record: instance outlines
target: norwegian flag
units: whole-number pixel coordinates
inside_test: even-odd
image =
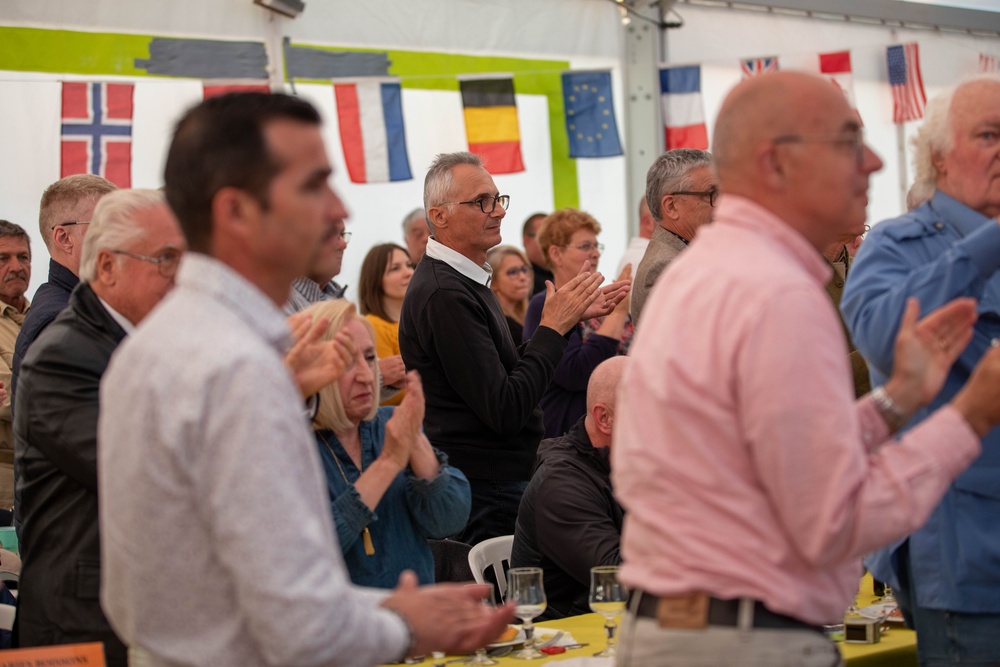
[[[767,57],[765,58],[754,58],[741,60],[740,64],[741,68],[742,78],[745,79],[770,72],[774,72],[778,71],[778,57]]]
[[[62,87],[61,162],[61,177],[82,173],[100,175],[122,188],[130,188],[132,119],[133,113],[133,84],[64,82]]]
[[[919,64],[919,50],[917,42],[887,47],[887,59],[889,74],[889,81],[893,98],[893,122],[897,124],[922,118],[926,100]]]
[[[998,66],[998,57],[990,55],[986,53],[979,53],[979,72],[984,73],[992,73],[1000,71],[1000,66]]]

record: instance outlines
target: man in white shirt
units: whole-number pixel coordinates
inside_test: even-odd
[[[335,538],[325,480],[295,383],[282,358],[292,340],[281,309],[293,280],[304,274],[325,231],[348,214],[328,182],[332,171],[322,140],[319,115],[309,103],[285,95],[244,93],[211,98],[192,110],[179,123],[167,158],[164,189],[191,249],[178,270],[176,289],[118,350],[101,385],[99,476],[102,548],[102,605],[112,625],[135,655],[153,665],[374,665],[433,650],[468,651],[498,637],[513,614],[510,606],[491,612],[479,603],[487,587],[440,586],[417,589],[413,573],[405,573],[394,592],[352,587]],[[387,437],[416,438],[422,418],[422,400],[399,407]],[[342,374],[351,354],[349,340],[341,333],[324,352],[333,352],[329,380]],[[418,378],[412,377],[409,393],[423,399]]]

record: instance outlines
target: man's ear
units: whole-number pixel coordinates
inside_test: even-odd
[[[661,211],[661,219],[679,220],[680,216],[680,213],[676,206],[677,200],[673,194],[665,194],[661,199],[660,205]]]
[[[447,229],[448,224],[446,211],[444,206],[431,206],[427,212],[427,218],[429,219],[435,233],[439,230],[443,229]]]
[[[67,228],[63,226],[57,226],[52,229],[51,237],[54,247],[60,248],[64,252],[68,254],[73,254],[74,243]]]
[[[760,146],[758,150],[756,161],[759,172],[767,185],[773,188],[780,189],[784,187],[786,176],[786,169],[774,144]]]
[[[212,200],[212,223],[214,228],[228,238],[245,236],[256,233],[253,223],[260,215],[262,207],[259,201],[249,193],[239,188],[228,186],[217,191]]]
[[[110,287],[115,285],[119,279],[119,259],[108,249],[102,249],[98,251],[96,262],[96,269],[94,281],[102,285]]]
[[[602,433],[610,436],[613,432],[613,428],[614,412],[609,406],[603,403],[597,403],[594,407],[593,412],[594,420],[597,427]]]

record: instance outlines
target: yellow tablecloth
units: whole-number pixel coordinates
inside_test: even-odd
[[[837,643],[849,667],[914,667],[918,665],[916,654],[916,637],[913,631],[900,627],[892,627],[888,632],[884,633],[880,642],[872,645]],[[525,667],[526,664],[541,664],[548,661],[590,656],[606,647],[603,617],[595,613],[539,623],[536,625],[570,632],[577,642],[589,644],[583,648],[573,649],[538,660],[529,662],[506,657],[497,659],[500,665]],[[861,583],[857,599],[859,608],[870,604],[875,600],[870,576],[866,576]],[[444,661],[428,658],[425,664],[439,663]]]

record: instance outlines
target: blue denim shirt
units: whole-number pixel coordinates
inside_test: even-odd
[[[415,570],[421,584],[434,583],[434,563],[427,539],[441,539],[457,533],[464,528],[470,512],[471,496],[468,481],[462,472],[448,465],[446,455],[435,450],[441,465],[439,473],[432,481],[415,477],[409,469],[400,473],[388,488],[373,512],[362,501],[354,485],[361,473],[332,431],[324,430],[315,435],[325,474],[340,546],[353,583],[360,585],[381,588],[395,588],[400,573],[406,569]],[[382,407],[373,420],[360,423],[362,466],[366,470],[382,452],[385,436],[385,425],[395,408]],[[368,526],[375,552],[372,556],[366,555],[360,532]],[[324,437],[335,453],[350,483],[345,482],[331,452],[323,441]]]
[[[979,314],[973,340],[955,363],[942,390],[929,406],[915,414],[908,427],[926,418],[931,412],[952,399],[995,337],[1000,337],[1000,225],[939,191],[930,201],[903,216],[875,225],[857,253],[840,305],[856,346],[868,360],[873,386],[883,384],[891,372],[895,339],[907,297],[918,297],[923,315],[959,296],[976,297]],[[908,538],[915,603],[922,607],[972,613],[1000,613],[1000,429],[992,429],[984,439],[982,455],[956,479],[924,526]],[[898,586],[893,555],[903,541],[897,542],[865,560],[875,577]]]

